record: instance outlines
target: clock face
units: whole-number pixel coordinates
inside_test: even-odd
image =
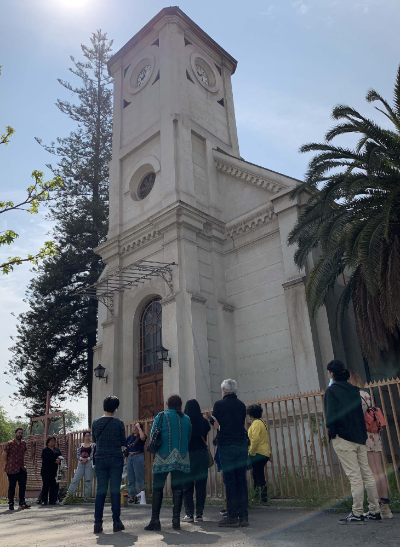
[[[138,87],[141,87],[145,80],[146,80],[147,76],[151,70],[151,65],[146,65],[140,72],[137,78],[137,83]]]
[[[196,64],[195,66],[198,78],[206,85],[209,85],[208,78],[206,73],[202,67],[200,65]]]

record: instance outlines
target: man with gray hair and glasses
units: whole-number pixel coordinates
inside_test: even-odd
[[[214,404],[211,423],[218,429],[216,437],[225,487],[227,503],[227,515],[219,523],[219,527],[248,527],[248,496],[246,476],[248,447],[248,436],[245,428],[246,410],[245,404],[237,398],[237,384],[235,380],[227,379],[221,383],[222,399]]]

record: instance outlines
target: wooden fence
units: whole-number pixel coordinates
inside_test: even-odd
[[[335,499],[348,495],[349,491],[347,480],[333,450],[328,441],[323,403],[323,391],[313,392],[270,399],[256,402],[262,405],[266,424],[270,434],[272,450],[272,460],[266,467],[266,478],[270,488],[270,496],[280,498],[296,498],[311,492],[328,495]],[[382,434],[383,448],[382,457],[383,467],[390,489],[400,491],[399,465],[400,461],[400,378],[365,385],[365,390],[369,392],[375,404],[382,409],[387,425]],[[76,448],[82,439],[82,431],[67,434],[65,441],[68,464],[67,483],[71,482],[77,466]],[[222,477],[215,464],[209,469],[208,496],[214,498],[224,496]],[[151,487],[153,456],[145,452],[145,481],[147,489]],[[0,476],[0,498],[7,495],[8,482],[5,474],[1,469]],[[209,448],[214,456],[216,448],[213,444],[215,431],[212,427],[208,439]],[[149,439],[153,419],[144,420],[144,431]],[[127,437],[132,432],[135,422],[130,422],[125,425]],[[82,481],[75,495],[83,496],[83,483]],[[203,411],[206,418],[210,417],[211,411],[208,409]]]

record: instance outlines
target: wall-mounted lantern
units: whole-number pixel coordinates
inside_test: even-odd
[[[157,351],[157,357],[160,361],[167,362],[168,362],[169,367],[171,367],[171,358],[168,359],[168,356],[169,350],[161,346]]]
[[[108,376],[105,376],[105,374],[106,368],[100,364],[94,369],[94,373],[96,378],[105,380],[106,383],[108,383]]]

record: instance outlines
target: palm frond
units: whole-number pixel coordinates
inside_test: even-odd
[[[310,314],[314,318],[319,307],[324,303],[327,292],[346,267],[352,271],[337,308],[338,327],[352,299],[359,339],[365,356],[373,363],[377,363],[379,357],[400,344],[400,97],[400,70],[399,66],[394,91],[394,108],[374,89],[367,93],[367,102],[379,101],[383,107],[376,109],[385,115],[394,125],[387,130],[347,105],[337,105],[332,112],[333,119],[342,121],[327,132],[325,143],[309,143],[301,146],[300,153],[313,152],[304,181],[293,190],[292,197],[298,196],[302,192],[308,192],[308,201],[287,239],[290,244],[296,244],[295,261],[300,268],[305,265],[309,254],[318,248],[321,253],[310,273],[306,285],[306,296]],[[354,149],[334,145],[330,142],[336,137],[350,134],[356,136],[358,140]]]
[[[338,248],[335,254],[329,257],[324,254],[322,254],[311,271],[308,278],[305,289],[306,293],[306,298],[311,318],[315,319],[317,311],[324,303],[327,292],[333,285],[339,275],[343,272],[345,265],[342,259],[343,249]]]

